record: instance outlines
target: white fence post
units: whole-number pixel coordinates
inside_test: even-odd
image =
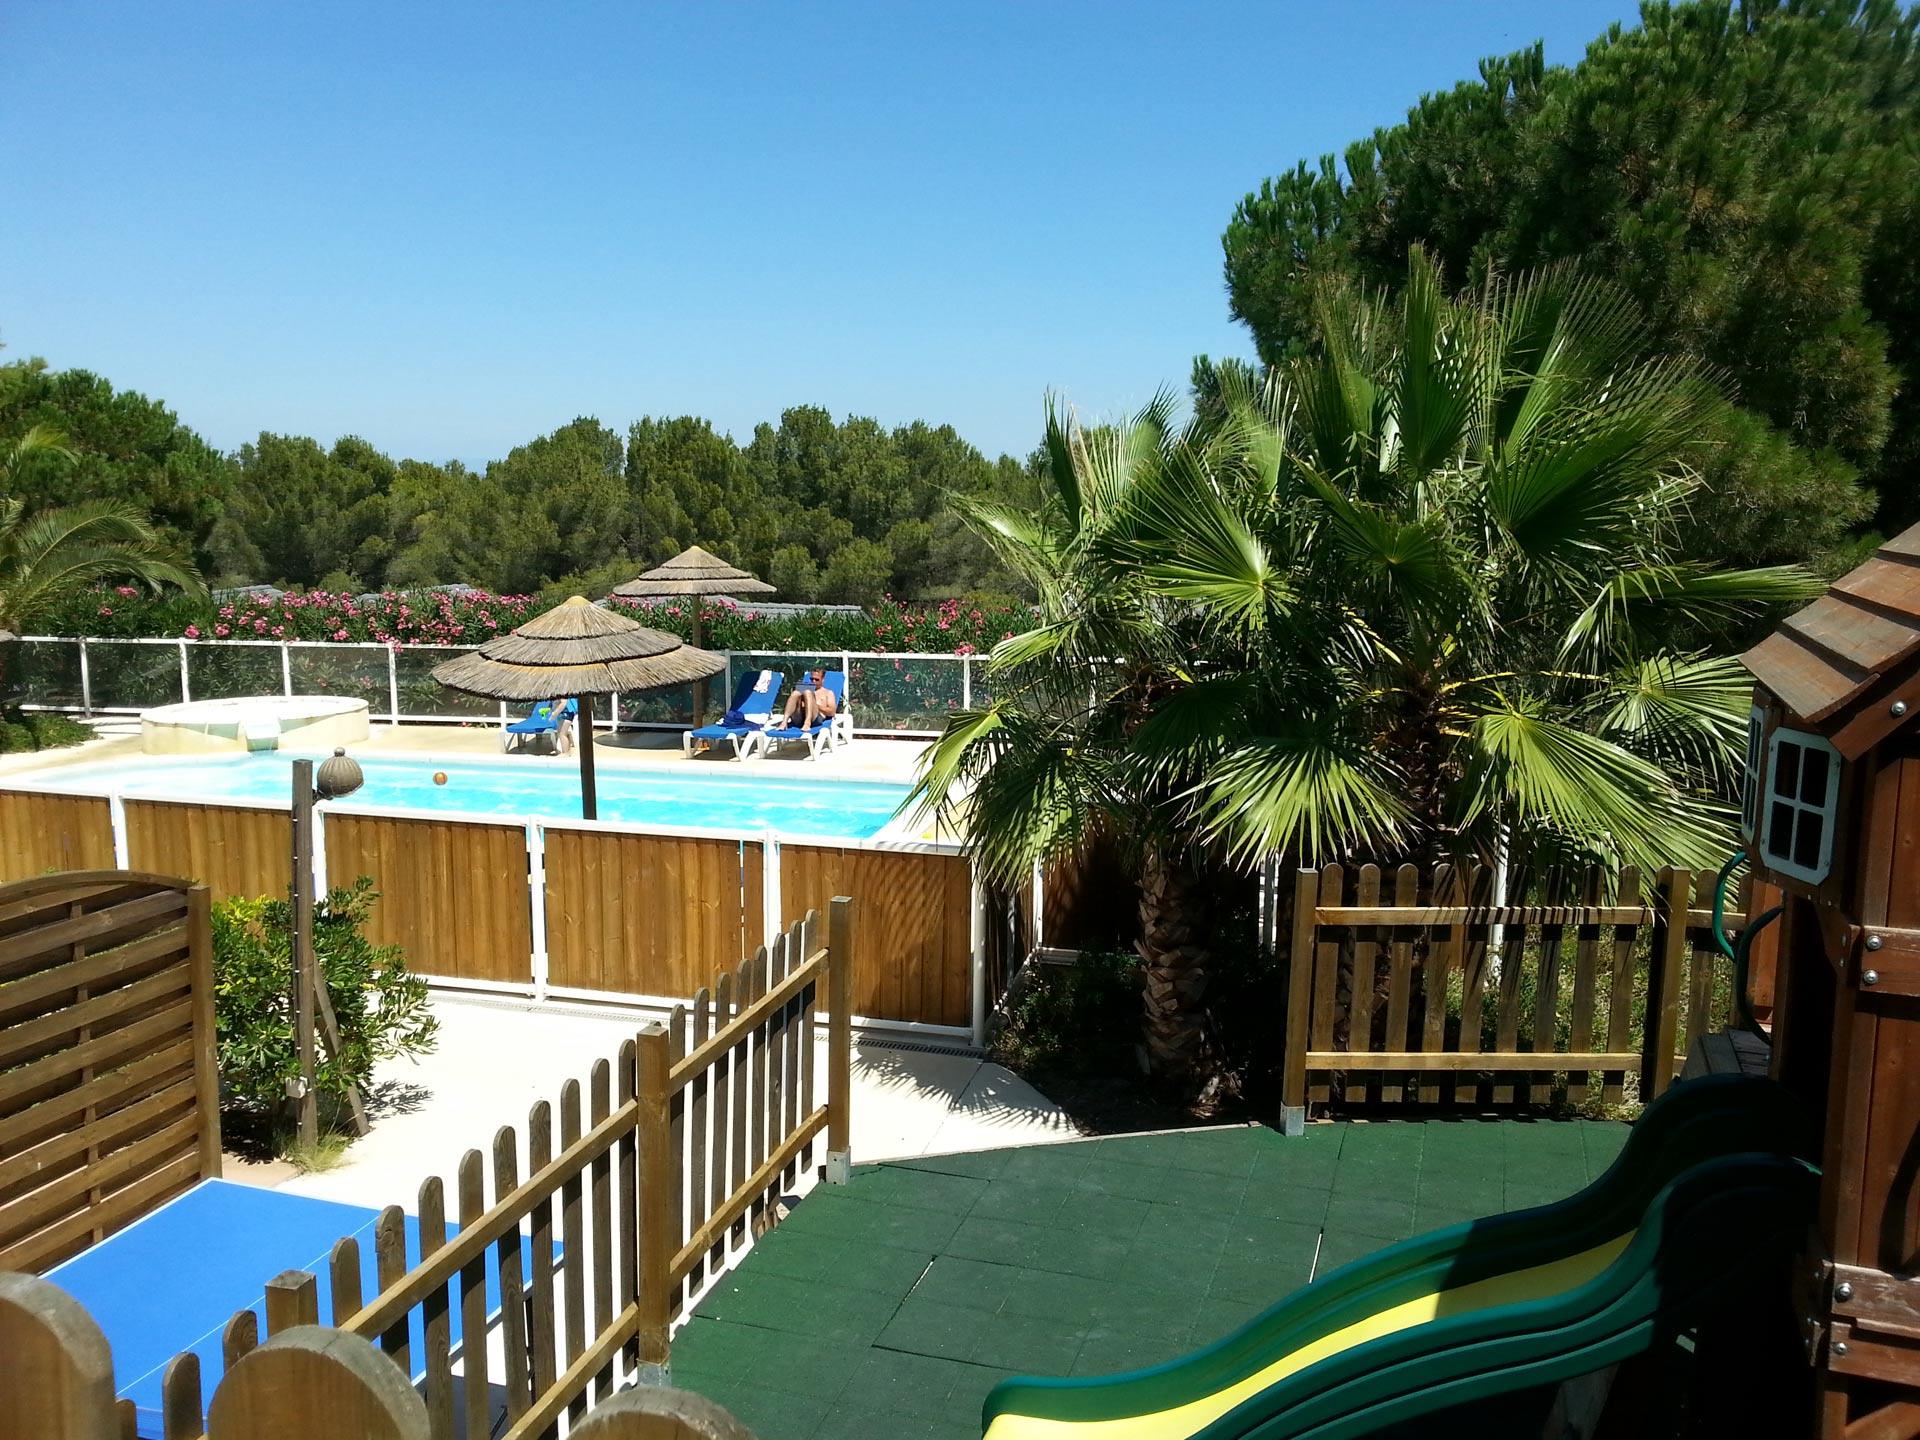
[[[844,651],[841,655],[841,667],[844,680],[844,693],[846,706],[850,712],[855,709],[853,692],[852,677],[851,654]]]
[[[279,644],[283,685],[283,694],[290,697],[294,694],[291,672],[289,645],[284,641]]]
[[[964,656],[961,661],[962,673],[962,710],[971,710],[972,706],[971,673],[971,659]]]
[[[115,867],[121,869],[130,869],[128,834],[123,795],[116,789],[109,794],[109,811]]]
[[[393,646],[387,645],[386,651],[388,674],[388,687],[390,706],[390,722],[397,726],[400,720],[400,706],[397,676],[397,657]]]
[[[1032,928],[1032,946],[1036,951],[1044,945],[1045,879],[1041,863],[1036,860],[1033,865],[1031,894],[1033,915]]]
[[[548,944],[545,865],[545,828],[536,820],[528,819],[525,830],[528,855],[528,878],[532,945],[531,972],[534,999],[537,1004],[546,1000],[550,981],[550,958]]]
[[[780,873],[781,865],[781,845],[774,830],[768,828],[763,837],[763,908],[762,923],[765,945],[772,946],[776,941],[782,929],[782,903]]]
[[[987,890],[976,865],[969,861],[970,893],[971,1038],[974,1046],[984,1048],[986,1043],[989,1008],[987,973]]]
[[[191,701],[187,640],[181,639],[178,643],[179,676],[182,702]]]
[[[86,639],[83,637],[78,639],[80,682],[83,714],[91,718],[93,712],[90,671],[89,653]]]

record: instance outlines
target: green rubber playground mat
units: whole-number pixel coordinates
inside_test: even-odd
[[[1625,1141],[1626,1125],[1589,1121],[1435,1120],[1317,1125],[1292,1141],[1261,1127],[1220,1128],[931,1157],[856,1167],[849,1185],[817,1187],[707,1296],[672,1345],[672,1383],[715,1398],[765,1440],[978,1440],[980,1401],[1007,1374],[1102,1374],[1166,1361],[1228,1332],[1309,1279],[1417,1232],[1565,1197],[1601,1174]]]

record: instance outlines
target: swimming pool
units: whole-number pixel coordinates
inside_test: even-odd
[[[697,773],[603,766],[595,776],[599,819],[652,826],[733,831],[761,831],[831,838],[869,839],[887,824],[908,792],[906,785],[862,780],[801,778],[723,772],[702,763]],[[529,757],[491,762],[359,756],[366,782],[344,805],[567,820],[580,817],[581,789],[577,763]],[[280,751],[230,757],[88,763],[22,775],[12,782],[26,788],[48,788],[219,803],[233,799],[287,804],[293,756]],[[446,784],[435,784],[436,771],[446,776]]]

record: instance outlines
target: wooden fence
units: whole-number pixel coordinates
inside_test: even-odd
[[[717,970],[734,965],[757,944],[764,923],[763,846],[731,839],[627,833],[551,825],[544,828],[544,869],[550,982],[575,989],[666,995],[686,994]]]
[[[401,945],[414,969],[433,980],[547,997],[661,1000],[686,994],[718,969],[735,966],[778,931],[782,915],[820,907],[836,893],[862,897],[863,921],[854,968],[855,1013],[864,1019],[972,1031],[1004,989],[989,985],[983,917],[986,902],[968,860],[952,846],[817,842],[637,829],[620,825],[391,812],[325,804],[316,811],[322,883],[339,887],[368,875],[380,895],[369,928],[374,941]],[[126,799],[0,789],[0,840],[21,836],[18,854],[0,848],[0,878],[27,878],[81,856],[89,866],[124,864],[177,870],[208,886],[214,899],[286,893],[290,879],[291,829],[287,811],[269,806]]]
[[[38,1270],[71,1255],[207,1176],[220,1173],[218,1085],[215,1063],[208,892],[180,881],[124,871],[92,871],[28,880],[0,887],[0,1269]]]
[[[291,882],[291,819],[287,812],[240,806],[207,805],[163,800],[128,800],[124,802],[127,862],[130,867],[185,875],[206,886],[217,901],[236,896],[286,895]]]
[[[423,1399],[369,1341],[334,1329],[300,1324],[281,1331],[237,1358],[215,1393],[206,1426],[193,1422],[193,1434],[205,1427],[224,1440],[432,1440],[431,1419]],[[82,1307],[54,1285],[29,1275],[0,1273],[0,1355],[7,1357],[9,1384],[0,1388],[0,1440],[125,1440],[131,1433],[114,1401],[114,1371],[107,1341]],[[645,1385],[615,1395],[569,1431],[570,1440],[755,1440],[752,1434],[721,1407],[692,1393]]]
[[[401,945],[411,968],[429,975],[507,984],[526,978],[533,941],[527,882],[527,843],[524,825],[337,813],[325,815],[322,825],[327,885],[346,886],[362,875],[371,877],[381,897],[373,909],[368,935],[378,943]]]
[[[1407,864],[1384,876],[1378,866],[1299,871],[1295,883],[1282,1102],[1294,1118],[1307,1103],[1326,1103],[1342,1078],[1349,1101],[1498,1104],[1546,1100],[1555,1075],[1566,1077],[1568,1099],[1583,1102],[1597,1073],[1602,1100],[1620,1102],[1631,1072],[1644,1102],[1667,1088],[1690,1042],[1731,1018],[1731,967],[1714,948],[1710,926],[1715,872],[1663,869],[1650,879],[1628,867],[1610,888],[1598,871],[1550,875],[1509,889],[1524,902],[1492,907],[1489,871],[1441,866],[1424,876]],[[1731,929],[1743,923],[1744,888],[1725,919]]]
[[[623,1046],[615,1059],[594,1064],[586,1087],[568,1081],[555,1109],[543,1100],[528,1115],[524,1157],[513,1125],[495,1133],[489,1163],[478,1149],[464,1155],[453,1183],[429,1176],[417,1192],[418,1249],[409,1257],[401,1207],[383,1210],[373,1232],[378,1293],[364,1297],[359,1242],[348,1236],[332,1247],[326,1278],[294,1271],[266,1280],[262,1307],[235,1313],[222,1336],[224,1380],[206,1411],[198,1359],[182,1353],[163,1372],[164,1440],[199,1440],[248,1370],[248,1360],[284,1334],[320,1324],[323,1310],[336,1333],[376,1345],[407,1390],[422,1376],[427,1440],[522,1440],[555,1435],[634,1376],[656,1378],[667,1361],[671,1324],[748,1244],[758,1216],[824,1154],[828,1179],[845,1179],[848,1163],[851,1081],[852,901],[832,898],[824,945],[815,912]],[[500,1299],[496,1343],[466,1343],[488,1332],[490,1277]],[[818,1075],[815,1015],[827,1014],[826,1076]],[[504,1391],[505,1425],[496,1428],[490,1401],[461,1402]],[[315,1432],[296,1427],[275,1432],[292,1438]],[[455,1371],[454,1315],[462,1338]]]

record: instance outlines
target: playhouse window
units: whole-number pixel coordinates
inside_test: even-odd
[[[1840,770],[1839,755],[1827,741],[1811,734],[1781,729],[1773,734],[1765,790],[1765,827],[1764,850],[1770,869],[1815,884],[1824,879],[1830,869]]]
[[[1742,833],[1751,847],[1758,837],[1762,763],[1762,741],[1765,725],[1765,710],[1755,705],[1750,712],[1742,797]]]

